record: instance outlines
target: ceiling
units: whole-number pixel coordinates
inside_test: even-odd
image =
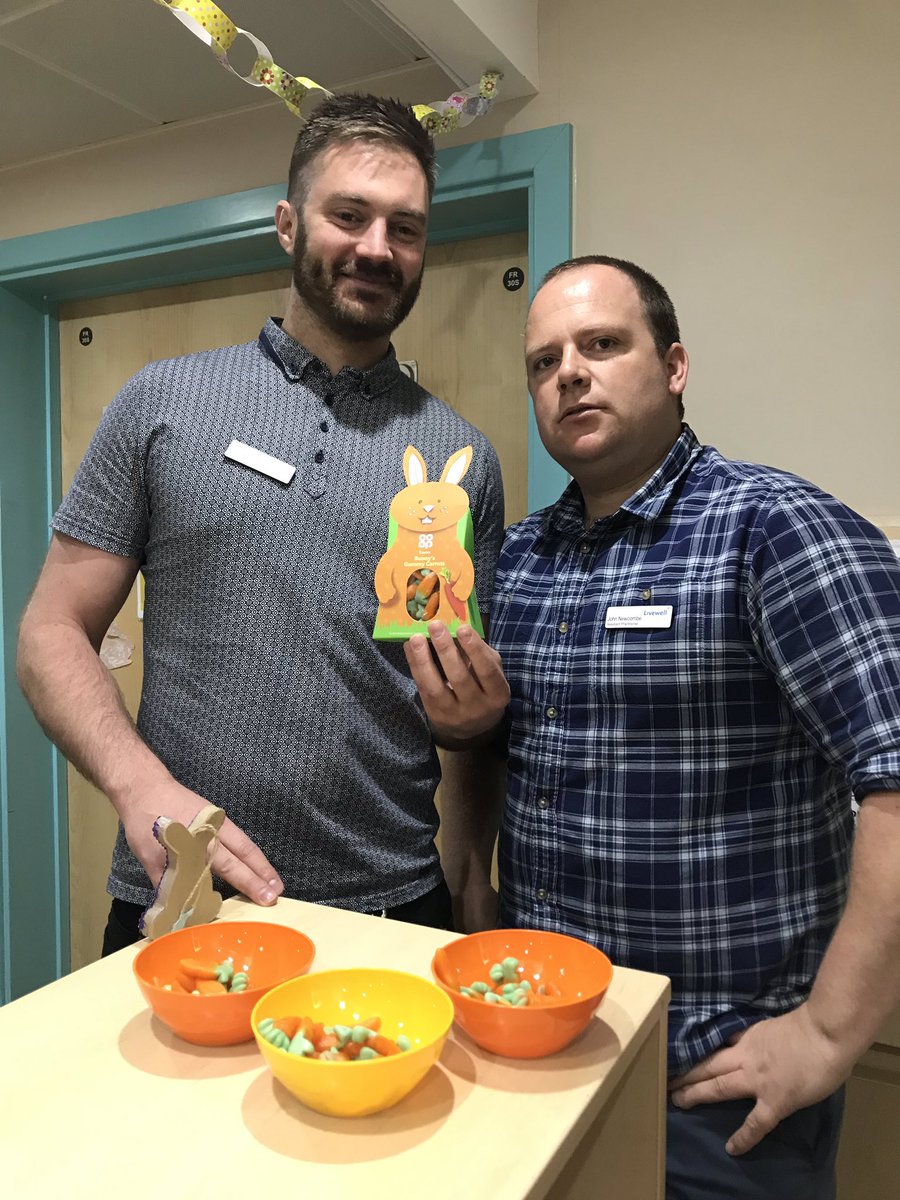
[[[189,121],[281,102],[264,88],[250,86],[218,64],[207,46],[155,0],[0,0],[0,169],[150,131],[168,123]],[[358,87],[422,104],[445,98],[460,83],[373,0],[218,0],[218,7],[236,24],[267,45],[276,64],[336,92]],[[236,39],[229,60],[241,74],[248,73],[257,53],[245,38]],[[419,85],[426,92],[409,95]]]

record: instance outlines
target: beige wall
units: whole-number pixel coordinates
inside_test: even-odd
[[[576,130],[575,252],[601,251],[633,258],[657,274],[673,294],[693,364],[687,399],[688,418],[700,436],[731,455],[775,463],[811,478],[883,526],[900,526],[900,411],[895,384],[894,325],[900,310],[900,147],[896,115],[900,109],[900,7],[891,0],[612,0],[543,0],[541,7],[541,92],[531,100],[509,102],[444,145],[570,121]],[[273,107],[220,120],[167,128],[146,136],[0,173],[0,237],[14,236],[282,181],[295,125],[287,112]]]

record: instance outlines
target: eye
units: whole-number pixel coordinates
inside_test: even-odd
[[[593,339],[592,346],[596,349],[605,352],[614,348],[616,344],[616,339],[612,337],[604,336]]]
[[[346,209],[340,209],[334,211],[333,215],[336,221],[343,224],[350,225],[358,223],[361,219],[360,215],[352,210]]]
[[[531,368],[532,372],[539,372],[549,369],[553,364],[555,360],[552,355],[547,354],[540,357],[531,363]]]
[[[414,242],[420,240],[422,236],[422,232],[419,227],[411,224],[401,223],[392,226],[392,234],[399,240],[406,242]]]

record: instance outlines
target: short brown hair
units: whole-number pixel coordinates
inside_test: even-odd
[[[298,207],[307,186],[305,174],[312,161],[329,146],[343,142],[360,141],[379,142],[407,152],[419,163],[427,182],[429,198],[433,195],[436,177],[435,149],[431,136],[418,121],[411,107],[396,100],[361,94],[333,95],[322,101],[302,127],[295,143],[288,176],[288,199]]]

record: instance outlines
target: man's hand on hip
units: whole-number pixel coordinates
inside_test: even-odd
[[[741,1033],[728,1045],[669,1083],[670,1098],[677,1107],[690,1110],[694,1105],[755,1097],[756,1103],[743,1124],[731,1137],[725,1146],[729,1154],[740,1155],[753,1148],[786,1117],[831,1095],[845,1082],[853,1065],[835,1042],[816,1026],[805,1004],[792,1012],[759,1022]]]

